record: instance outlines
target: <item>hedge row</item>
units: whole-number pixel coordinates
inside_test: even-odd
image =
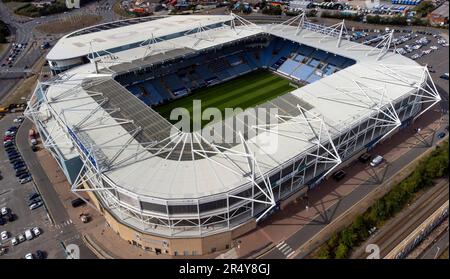
[[[321,246],[318,252],[319,258],[327,259],[330,258],[343,259],[349,256],[351,249],[359,245],[369,237],[369,230],[374,227],[378,227],[405,207],[413,198],[416,193],[421,190],[434,185],[434,180],[446,176],[448,172],[449,157],[448,140],[438,147],[432,153],[421,161],[410,175],[402,181],[394,186],[390,191],[377,201],[361,215],[357,216],[351,225],[340,232],[333,235],[325,244]]]

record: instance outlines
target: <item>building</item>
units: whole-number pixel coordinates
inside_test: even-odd
[[[430,23],[436,25],[443,25],[448,24],[449,14],[449,2],[447,1],[440,6],[434,10],[430,13],[429,13],[427,17]]]
[[[32,5],[36,7],[41,8],[45,6],[49,6],[53,4],[56,1],[54,0],[38,0],[40,1],[35,1],[31,2]]]
[[[66,35],[49,52],[47,58],[56,75],[52,80],[38,84],[24,114],[33,121],[42,136],[44,145],[56,159],[71,183],[73,192],[92,203],[105,217],[111,228],[130,243],[151,251],[173,255],[199,255],[230,248],[235,238],[255,228],[257,223],[316,186],[331,174],[411,122],[441,100],[426,68],[390,50],[393,33],[385,35],[375,48],[346,40],[344,23],[328,27],[311,23],[302,14],[278,25],[256,25],[233,14],[226,16],[187,16],[135,19],[91,27]],[[231,131],[240,140],[229,143],[217,137],[209,140],[202,132],[212,126],[216,131],[227,129],[227,120],[222,120],[191,133],[181,132],[151,107],[188,93],[192,89],[222,82],[261,68],[304,85],[257,107],[279,109],[275,124],[244,125],[245,132]],[[232,116],[236,123],[245,112]]]

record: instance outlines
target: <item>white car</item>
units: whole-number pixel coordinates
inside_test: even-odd
[[[370,166],[375,167],[379,165],[383,160],[383,157],[379,155],[378,155],[371,161]]]
[[[32,180],[31,177],[25,177],[27,178],[20,179],[19,182],[20,184],[24,184],[30,182]]]
[[[34,259],[34,257],[32,253],[29,253],[25,255],[25,259]]]
[[[15,134],[15,131],[6,131],[5,134],[5,136],[11,136]]]
[[[2,216],[4,216],[8,214],[9,212],[9,208],[5,207],[2,207],[0,211]]]
[[[11,240],[11,244],[14,246],[17,246],[15,245],[19,244],[19,242],[17,238],[15,237],[14,236]]]
[[[1,240],[5,240],[9,238],[9,233],[6,231],[2,231],[0,235],[1,239]]]
[[[25,237],[27,240],[31,240],[35,237],[34,236],[30,229],[29,229],[25,231]]]
[[[24,119],[22,117],[18,117],[14,119],[13,122],[16,123],[21,123]]]
[[[29,210],[33,210],[40,207],[42,205],[42,201],[41,201],[31,204],[29,208],[31,209]]]
[[[24,241],[25,241],[25,236],[23,234],[19,234],[17,237],[19,242],[20,243]]]
[[[39,236],[41,233],[40,229],[38,227],[34,227],[32,230],[35,236]]]

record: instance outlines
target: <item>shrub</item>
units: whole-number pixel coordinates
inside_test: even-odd
[[[350,226],[342,230],[339,234],[335,234],[323,245],[319,248],[319,257],[326,258],[345,258],[350,249],[358,245],[369,236],[368,230],[375,226],[379,226],[398,212],[412,199],[417,192],[425,188],[433,185],[434,179],[443,177],[447,175],[449,159],[448,141],[446,141],[418,164],[412,173],[402,181],[394,186],[389,192],[379,199],[361,215],[357,216]]]
[[[349,249],[344,243],[340,243],[337,248],[336,250],[335,257],[337,259],[345,259],[347,256]]]

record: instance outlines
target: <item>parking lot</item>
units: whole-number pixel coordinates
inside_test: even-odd
[[[396,49],[397,53],[404,55],[412,59],[416,60],[424,56],[426,56],[442,48],[448,50],[449,45],[447,39],[443,38],[436,29],[428,32],[413,30],[405,28],[399,29],[394,29],[386,28],[384,29],[369,29],[355,30],[350,33],[352,36],[352,40],[372,46],[377,46],[382,40],[382,35],[385,35],[394,30],[394,38],[392,42],[396,45]]]
[[[8,207],[14,217],[9,220],[5,217],[2,217],[4,225],[0,225],[0,232],[6,231],[7,239],[1,239],[1,247],[5,254],[0,258],[24,258],[26,254],[32,253],[36,256],[36,251],[41,250],[47,258],[64,258],[65,254],[62,245],[58,243],[57,230],[52,224],[44,205],[41,205],[31,211],[28,198],[31,193],[39,193],[36,188],[33,181],[22,184],[19,183],[14,169],[9,160],[3,144],[0,146],[0,173],[2,177],[0,181],[0,208]],[[3,138],[6,130],[17,123],[13,123],[13,119],[19,114],[9,114],[0,121],[0,131]],[[19,234],[25,236],[25,230],[38,227],[41,235],[33,237],[31,240],[25,240],[19,242]],[[12,245],[12,240],[15,237],[19,244]]]

